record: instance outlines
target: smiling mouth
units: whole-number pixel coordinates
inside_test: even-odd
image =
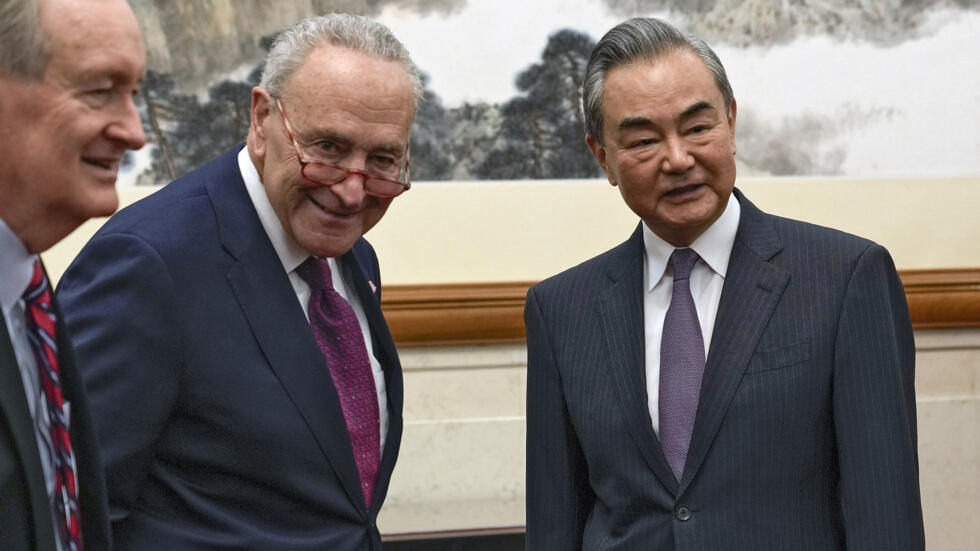
[[[102,161],[98,160],[89,158],[83,158],[83,161],[88,164],[107,170],[113,170],[116,162],[112,162]]]
[[[355,213],[348,213],[340,212],[329,209],[317,201],[308,193],[306,195],[309,200],[318,208],[325,213],[338,218],[349,218],[353,217]]]

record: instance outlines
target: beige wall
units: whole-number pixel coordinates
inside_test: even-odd
[[[383,280],[389,284],[540,280],[599,253],[625,240],[638,221],[624,204],[615,188],[600,180],[455,183],[422,183],[394,201],[385,218],[368,236],[380,255]],[[832,226],[876,240],[890,249],[899,268],[980,267],[980,215],[980,177],[974,178],[929,180],[879,180],[774,178],[747,180],[738,185],[758,207],[770,212]],[[101,221],[91,221],[44,255],[53,278],[57,278]],[[128,188],[120,190],[124,205],[148,193],[148,189]]]

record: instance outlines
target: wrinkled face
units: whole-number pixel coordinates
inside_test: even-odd
[[[735,183],[735,101],[731,105],[731,115],[727,114],[726,105],[709,69],[697,55],[687,49],[680,49],[651,60],[643,60],[612,69],[607,75],[602,96],[604,145],[587,136],[587,142],[606,174],[611,184],[618,187],[626,203],[657,235],[676,246],[687,246],[710,226],[724,211]]]
[[[127,149],[139,149],[146,141],[133,99],[145,68],[145,53],[137,21],[125,0],[49,0],[42,3],[40,23],[49,47],[50,59],[41,80],[24,79],[0,73],[0,189],[3,203],[17,207],[1,214],[31,252],[44,250],[90,217],[110,215],[118,205],[115,182],[121,158]]]
[[[323,148],[345,168],[362,170],[381,159],[404,158],[407,152],[410,130],[414,115],[413,87],[409,75],[400,63],[379,59],[341,47],[325,45],[313,51],[286,83],[281,102],[298,143],[304,148]],[[357,240],[381,219],[392,200],[373,197],[365,193],[363,175],[353,174],[331,187],[317,184],[303,178],[299,160],[287,134],[273,97],[257,86],[252,93],[252,120],[248,143],[251,157],[257,168],[270,201],[285,230],[301,247],[315,255],[333,257],[346,253]]]

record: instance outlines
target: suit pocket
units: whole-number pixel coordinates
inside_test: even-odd
[[[807,340],[792,345],[771,349],[757,350],[751,359],[745,373],[759,373],[789,367],[803,363],[811,357],[812,347],[812,340]]]

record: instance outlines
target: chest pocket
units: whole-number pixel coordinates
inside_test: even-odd
[[[772,349],[757,350],[751,359],[746,371],[747,374],[764,372],[788,367],[800,364],[810,359],[812,352],[812,339],[791,345]]]

